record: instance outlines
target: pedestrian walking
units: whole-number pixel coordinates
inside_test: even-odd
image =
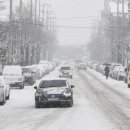
[[[106,79],[108,79],[109,75],[109,73],[110,69],[108,65],[107,64],[104,70],[105,72]]]

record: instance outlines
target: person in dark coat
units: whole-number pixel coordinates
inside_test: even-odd
[[[107,64],[104,70],[105,72],[106,79],[108,79],[109,75],[109,73],[110,69],[108,65]]]

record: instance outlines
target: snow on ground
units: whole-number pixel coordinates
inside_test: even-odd
[[[98,78],[98,79],[106,84],[107,84],[107,86],[115,90],[120,93],[125,94],[123,95],[130,99],[130,89],[128,88],[126,83],[123,82],[125,81],[118,81],[111,78],[108,78],[106,81],[106,77],[100,73],[95,71],[96,70],[88,69],[89,73],[90,72]]]
[[[71,83],[76,85],[76,81],[77,82],[82,85],[74,87],[74,106],[71,108],[46,108],[36,109],[34,106],[34,95],[35,91],[33,87],[36,86],[25,86],[25,89],[21,90],[22,89],[11,89],[11,95],[10,99],[4,106],[0,106],[0,130],[115,130],[112,124],[107,120],[105,116],[104,116],[95,108],[91,105],[90,101],[86,98],[87,93],[85,93],[83,86],[85,86],[79,79],[79,78],[75,72],[74,74],[74,78],[73,80],[69,80]],[[58,69],[48,75],[46,76],[48,77],[58,77]],[[90,71],[94,73],[96,72]]]

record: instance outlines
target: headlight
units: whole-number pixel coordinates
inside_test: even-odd
[[[72,75],[71,71],[69,74],[70,75]]]
[[[42,96],[42,93],[36,93],[35,95],[36,97],[41,96]]]
[[[62,74],[63,73],[58,74],[61,76]]]
[[[71,92],[64,92],[63,95],[67,97],[70,97],[71,96]]]

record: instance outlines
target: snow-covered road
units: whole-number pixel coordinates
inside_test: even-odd
[[[130,113],[129,108],[130,108],[129,101],[130,96],[129,95],[128,88],[122,89],[122,86],[117,87],[113,88],[115,83],[119,85],[124,83],[110,80],[106,81],[104,77],[96,72],[91,70],[85,71],[75,71],[73,80],[68,80],[77,87],[74,88],[74,106],[71,108],[44,108],[36,109],[34,105],[34,95],[35,91],[33,86],[25,86],[25,89],[22,90],[18,89],[11,89],[11,98],[4,106],[0,106],[0,130],[130,130],[130,126],[129,123],[130,117],[128,113]],[[58,76],[58,70],[48,75],[51,76]],[[112,82],[110,85],[108,81]]]

